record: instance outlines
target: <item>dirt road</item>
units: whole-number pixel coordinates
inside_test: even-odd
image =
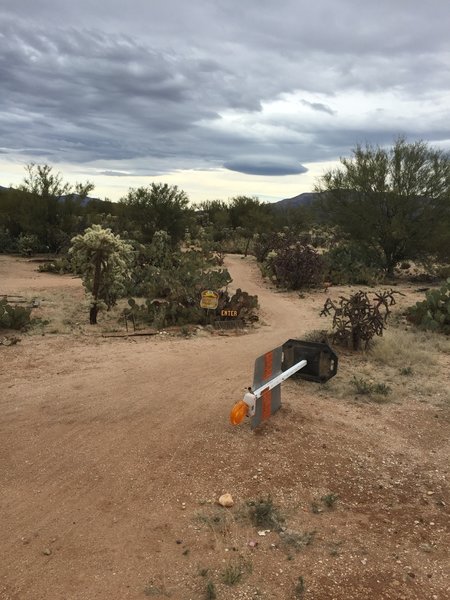
[[[255,357],[288,339],[324,325],[317,315],[325,297],[319,291],[303,301],[295,294],[278,293],[264,285],[252,259],[226,258],[234,286],[259,295],[263,326],[246,335],[224,337],[108,339],[76,336],[30,336],[14,347],[0,348],[0,440],[1,479],[0,600],[170,598],[183,600],[205,598],[206,582],[214,584],[218,598],[295,598],[300,575],[306,583],[305,597],[319,600],[361,598],[444,598],[446,589],[444,540],[448,533],[446,462],[436,450],[445,442],[449,424],[424,405],[383,407],[335,402],[315,392],[313,385],[285,384],[283,410],[256,436],[246,425],[233,429],[228,422],[229,410],[251,380]],[[270,494],[288,516],[289,526],[315,532],[316,543],[302,552],[286,551],[275,531],[262,536],[232,508],[223,529],[215,528],[213,501],[224,491],[231,492],[238,505]],[[25,273],[1,283],[8,293],[49,287],[57,279],[46,274],[30,283]],[[236,586],[225,585],[223,571],[231,560],[251,565]],[[334,509],[311,513],[310,504],[328,492],[336,492],[343,501]],[[76,279],[59,279],[79,297],[81,285]],[[410,415],[415,428],[413,436],[406,415]],[[247,545],[253,538],[259,543],[255,550]]]

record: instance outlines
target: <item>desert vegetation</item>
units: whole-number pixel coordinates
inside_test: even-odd
[[[4,189],[0,194],[0,252],[17,252],[26,256],[44,252],[52,253],[49,262],[40,265],[40,270],[58,273],[73,272],[79,274],[91,299],[89,314],[90,322],[96,324],[98,311],[103,308],[110,310],[120,298],[128,298],[129,313],[157,326],[202,322],[202,313],[198,307],[201,290],[212,288],[224,295],[231,278],[220,266],[224,253],[255,254],[265,276],[280,288],[298,290],[310,287],[349,284],[375,286],[389,280],[422,277],[430,283],[444,282],[449,271],[450,225],[450,161],[447,154],[422,142],[408,143],[399,137],[390,149],[356,146],[351,158],[343,158],[339,167],[324,174],[318,182],[312,203],[287,210],[263,203],[254,197],[238,196],[227,201],[215,200],[192,207],[186,194],[175,186],[156,184],[131,190],[117,203],[89,198],[93,186],[88,182],[70,186],[48,165],[28,164],[23,183],[18,189]],[[428,291],[426,302],[411,309],[410,322],[448,332],[448,314],[445,291]]]

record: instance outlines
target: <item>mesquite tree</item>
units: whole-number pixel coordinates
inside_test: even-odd
[[[108,308],[115,305],[118,298],[124,289],[124,283],[132,256],[132,247],[109,229],[104,229],[99,225],[94,225],[72,239],[72,245],[69,251],[73,258],[73,263],[77,271],[81,273],[84,287],[92,296],[90,311],[90,324],[97,324],[97,314],[104,304]]]
[[[388,149],[369,145],[356,147],[351,158],[341,158],[340,166],[325,173],[316,187],[316,191],[322,192],[321,201],[324,218],[338,226],[363,248],[380,253],[386,273],[392,275],[397,264],[404,259],[419,259],[434,253],[441,255],[444,259],[449,257],[450,205],[450,153],[434,148],[421,141],[409,143],[403,138],[398,138],[392,147]]]

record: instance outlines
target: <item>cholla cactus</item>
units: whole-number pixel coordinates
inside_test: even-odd
[[[351,295],[349,298],[341,296],[337,302],[327,299],[320,315],[333,317],[333,342],[345,345],[354,350],[361,350],[363,343],[366,350],[375,335],[382,336],[391,307],[396,304],[394,295],[400,293],[390,290],[375,293],[371,299],[367,292],[360,291]]]
[[[124,289],[123,285],[128,272],[129,266],[132,256],[132,247],[109,229],[104,229],[99,225],[94,225],[81,234],[76,236],[71,240],[72,245],[69,251],[73,257],[72,261],[77,271],[81,273],[84,287],[92,296],[90,311],[90,324],[96,324],[98,311],[105,305],[109,308],[114,305]]]

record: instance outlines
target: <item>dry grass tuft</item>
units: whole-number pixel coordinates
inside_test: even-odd
[[[409,367],[412,369],[422,364],[422,367],[435,365],[437,361],[434,355],[436,351],[435,340],[428,338],[431,336],[425,336],[420,332],[404,331],[392,328],[386,331],[383,337],[377,339],[368,354],[369,358],[380,364],[398,368],[399,369]]]

